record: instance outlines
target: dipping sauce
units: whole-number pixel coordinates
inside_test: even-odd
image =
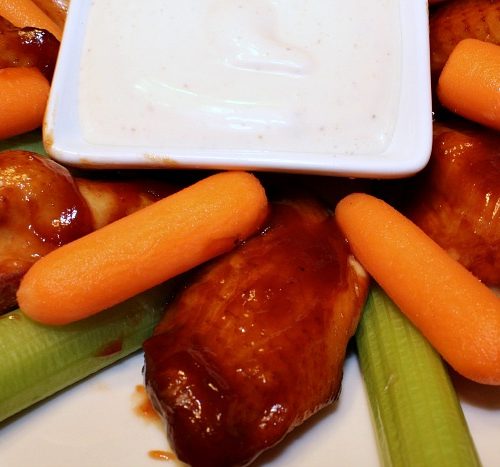
[[[94,144],[160,147],[166,150],[196,151],[213,150],[264,155],[268,152],[355,154],[381,153],[390,143],[398,111],[401,74],[401,32],[398,0],[374,0],[366,2],[303,0],[145,0],[140,2],[128,0],[94,0],[91,8],[81,65],[80,86],[81,117],[84,139]]]

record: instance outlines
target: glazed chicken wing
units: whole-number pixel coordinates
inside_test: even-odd
[[[438,127],[435,132],[433,150],[430,163],[423,177],[423,182],[418,188],[418,195],[409,210],[409,215],[424,231],[481,280],[489,285],[500,286],[500,133],[470,125],[467,130]]]
[[[54,249],[138,209],[174,191],[173,187],[166,184],[139,182],[111,182],[73,178],[67,169],[49,159],[27,151],[7,151],[0,154],[0,313],[10,310],[16,306],[16,292],[22,277],[35,261]]]
[[[59,49],[59,41],[47,31],[34,28],[18,28],[14,26],[2,17],[0,17],[0,68],[15,67],[37,67],[45,76],[50,81],[52,78]]]
[[[168,309],[165,318],[158,326],[153,337],[145,343],[145,377],[149,396],[166,423],[171,444],[180,459],[194,466],[223,466],[246,465],[264,450],[274,445],[295,427],[338,396],[347,344],[355,330],[367,292],[368,277],[352,257],[345,241],[328,211],[312,200],[295,200],[273,203],[270,223],[261,235],[255,236],[232,252],[203,267]]]
[[[494,43],[500,45],[500,2],[496,0],[453,0],[444,3],[431,13],[429,26],[430,30],[431,68],[433,80],[436,81],[450,54],[459,41],[466,38],[473,38]]]

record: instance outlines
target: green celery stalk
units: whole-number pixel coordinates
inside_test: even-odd
[[[387,466],[469,467],[480,466],[480,462],[459,402],[448,374],[439,356],[427,341],[377,285],[373,285],[356,336],[360,364],[370,404],[383,464]]]
[[[45,326],[30,320],[18,310],[0,317],[0,422],[43,399],[132,353],[141,347],[144,340],[150,336],[154,327],[163,314],[171,287],[168,283],[152,289],[87,319],[67,325],[58,327]]]
[[[46,155],[42,140],[41,130],[34,130],[34,131],[4,140],[0,140],[0,151],[11,150],[23,150],[35,152],[44,155]]]

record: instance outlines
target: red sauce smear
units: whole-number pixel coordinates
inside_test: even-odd
[[[135,413],[147,421],[160,422],[160,418],[149,399],[144,385],[136,385],[135,388],[134,396],[137,397],[138,402],[134,409]],[[148,456],[154,460],[165,461],[170,461],[177,460],[176,456],[173,452],[162,450],[148,450]]]
[[[117,339],[108,343],[100,349],[96,356],[99,357],[107,357],[115,354],[120,352],[121,351],[123,347],[123,343],[122,339]]]
[[[138,397],[138,403],[135,407],[135,413],[147,420],[156,422],[160,421],[160,418],[153,406],[147,395],[144,385],[136,385],[135,389],[135,393]]]
[[[156,460],[167,461],[176,460],[177,458],[174,453],[168,451],[158,450],[152,450],[148,452],[148,456],[153,459]]]

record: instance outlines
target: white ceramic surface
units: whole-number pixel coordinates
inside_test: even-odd
[[[143,361],[143,354],[136,354],[31,409],[23,414],[0,425],[0,466],[5,467],[138,467],[181,466],[180,462],[154,460],[147,454],[153,450],[169,451],[165,436],[159,425],[138,415],[136,409],[139,400],[135,388],[143,382],[141,372]],[[325,467],[334,465],[344,467],[380,467],[379,459],[364,388],[355,355],[350,354],[346,362],[342,393],[339,401],[310,420],[291,434],[283,444],[263,455],[254,465],[258,467]],[[496,467],[500,465],[500,450],[497,443],[500,438],[500,387],[484,387],[456,378],[455,382],[462,400],[463,408],[484,467]]]
[[[116,146],[91,144],[84,138],[79,115],[79,73],[87,19],[92,2],[84,0],[72,0],[50,98],[44,126],[44,138],[46,149],[52,157],[65,164],[86,167],[155,167],[237,169],[327,174],[350,176],[391,178],[410,175],[421,169],[428,161],[431,145],[431,99],[430,90],[427,1],[423,0],[400,1],[402,45],[401,89],[399,111],[394,133],[387,148],[380,154],[310,154],[281,152],[249,153],[243,147],[241,153],[208,149],[201,152],[157,147]],[[111,50],[109,56],[114,57]]]

